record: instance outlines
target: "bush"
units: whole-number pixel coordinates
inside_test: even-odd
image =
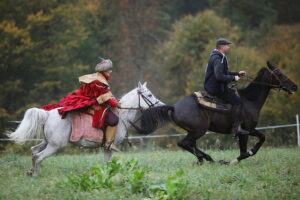
[[[64,187],[66,186],[77,192],[85,192],[93,190],[108,189],[112,190],[115,189],[120,189],[124,188],[129,189],[133,194],[140,193],[148,197],[145,199],[160,199],[171,200],[182,199],[186,191],[188,185],[188,181],[183,178],[184,172],[185,171],[181,170],[177,171],[175,175],[167,177],[167,178],[164,182],[159,184],[149,183],[146,178],[146,169],[138,166],[138,162],[137,159],[132,159],[126,162],[122,162],[122,161],[115,157],[105,166],[101,167],[91,167],[89,171],[78,175],[74,174],[68,175],[66,181],[60,186]]]

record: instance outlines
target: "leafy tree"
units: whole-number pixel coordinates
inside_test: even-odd
[[[300,69],[299,71],[300,59],[299,53],[300,47],[299,45],[300,41],[300,27],[299,23],[294,25],[284,25],[278,26],[274,28],[273,33],[266,38],[266,45],[264,51],[268,57],[272,64],[276,66],[295,82],[299,88],[300,82],[299,78],[300,76]],[[288,95],[284,92],[274,92],[264,108],[263,118],[264,124],[280,124],[293,123],[295,119],[295,115],[300,113],[300,96],[298,92],[292,95]]]
[[[259,27],[263,23],[267,21],[274,21],[276,18],[276,12],[272,6],[271,2],[267,0],[254,0],[250,1],[246,0],[211,0],[210,3],[213,9],[219,14],[231,20],[233,24],[236,24],[244,28],[252,28]]]
[[[260,67],[264,66],[267,59],[279,67],[298,84],[299,71],[297,67],[299,63],[299,24],[290,25],[284,25],[273,27],[274,23],[299,23],[299,3],[294,0],[281,1],[275,0],[252,1],[240,0],[207,0],[203,1],[191,0],[128,0],[124,1],[96,0],[83,1],[69,0],[45,1],[1,0],[0,5],[0,91],[0,134],[7,125],[6,121],[20,119],[24,111],[30,107],[54,102],[79,87],[77,77],[83,74],[92,73],[98,56],[112,59],[115,66],[112,82],[114,93],[118,96],[136,85],[138,80],[145,80],[150,81],[149,86],[156,95],[167,103],[173,103],[183,96],[203,88],[204,74],[210,51],[214,48],[216,39],[220,37],[226,37],[234,42],[231,51],[228,55],[229,63],[232,71],[244,69],[253,77]],[[271,97],[262,112],[262,124],[289,123],[293,120],[294,114],[299,113],[299,94],[289,96],[271,92]],[[243,87],[246,83],[240,81],[238,87]],[[283,104],[286,109],[282,109]]]
[[[193,17],[190,15],[184,17],[173,25],[173,29],[168,38],[162,45],[160,55],[163,69],[167,75],[166,80],[168,80],[169,88],[167,95],[172,98],[173,102],[180,96],[189,94],[188,85],[191,84],[189,78],[194,69],[199,69],[199,67],[204,68],[201,64],[207,62],[210,51],[205,52],[207,46],[211,40],[215,40],[220,37],[226,37],[236,41],[239,39],[239,31],[238,27],[232,27],[229,21],[216,15],[215,12],[209,10],[200,13]],[[198,77],[202,77],[200,73]],[[214,48],[214,44],[213,46],[210,48]]]
[[[290,24],[299,23],[300,21],[300,2],[297,0],[287,0],[283,1],[279,0],[269,0],[269,2],[273,4],[273,8],[276,10],[277,14],[277,18],[276,22],[279,24]]]
[[[81,4],[73,5],[71,1],[68,3],[59,2],[53,3],[47,8],[47,4],[40,4],[36,2],[29,2],[11,1],[7,9],[8,15],[3,15],[0,24],[0,37],[4,39],[0,43],[1,60],[0,71],[1,81],[0,79],[2,95],[1,93],[0,103],[2,122],[8,120],[8,117],[16,119],[27,108],[32,106],[31,103],[40,104],[46,104],[52,99],[56,100],[69,90],[74,88],[73,75],[87,70],[87,66],[76,62],[81,42],[85,40],[88,35],[81,21],[82,11]],[[11,11],[17,12],[18,10],[25,11],[15,15],[10,15]]]
[[[151,68],[153,56],[157,50],[157,46],[159,45],[166,34],[166,27],[168,27],[169,19],[168,14],[163,12],[159,1],[155,0],[131,0],[127,1],[119,1],[117,8],[118,12],[118,28],[117,26],[118,33],[112,42],[111,47],[116,50],[117,54],[115,57],[118,66],[116,67],[117,73],[114,79],[118,79],[115,86],[117,88],[125,89],[136,87],[138,81],[143,81],[147,77],[149,77],[149,72],[151,73]],[[127,85],[124,87],[124,82]]]
[[[211,0],[200,0],[202,1],[196,0],[160,0],[161,8],[164,12],[168,13],[171,18],[172,21],[175,21],[186,15],[194,15],[209,8],[210,3],[208,2]]]

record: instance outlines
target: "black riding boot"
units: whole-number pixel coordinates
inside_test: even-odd
[[[234,134],[238,134],[245,135],[249,134],[249,131],[246,130],[241,127],[241,124],[246,122],[243,112],[241,108],[243,106],[239,105],[235,110],[235,113],[233,117],[234,120],[232,128],[232,133]]]

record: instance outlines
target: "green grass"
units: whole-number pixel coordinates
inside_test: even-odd
[[[230,166],[224,166],[217,164],[212,164],[206,163],[200,166],[196,164],[196,160],[194,156],[186,152],[180,151],[164,151],[129,153],[120,153],[114,154],[122,160],[128,160],[132,158],[137,158],[140,166],[146,167],[147,171],[147,179],[152,182],[157,183],[164,182],[168,176],[173,175],[180,169],[184,170],[184,179],[188,181],[188,188],[186,193],[184,199],[272,199],[300,199],[300,149],[296,148],[264,148],[255,156],[247,159],[236,165]],[[73,191],[67,184],[62,188],[60,183],[65,182],[67,174],[73,173],[82,173],[88,170],[93,166],[104,165],[103,160],[103,153],[98,154],[62,155],[48,158],[43,163],[39,177],[27,177],[26,172],[31,166],[31,158],[28,156],[7,155],[0,158],[0,199],[83,199],[87,200],[92,199],[141,199],[145,198],[142,193],[132,194],[126,187],[119,186],[112,189],[106,188],[85,192]],[[224,159],[229,161],[238,155],[238,150],[228,150],[224,151],[206,151],[216,160]]]

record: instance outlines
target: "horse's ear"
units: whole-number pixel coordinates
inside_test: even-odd
[[[273,67],[271,63],[269,62],[271,61],[267,61],[267,65],[269,68]]]
[[[138,84],[138,88],[141,89],[142,89],[143,86],[139,80]]]
[[[147,88],[147,83],[146,81],[143,85],[143,87]]]

